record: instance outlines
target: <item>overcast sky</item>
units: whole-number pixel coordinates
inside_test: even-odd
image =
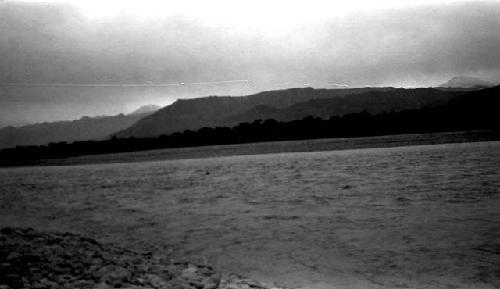
[[[64,119],[77,119],[84,115],[98,115],[128,112],[141,105],[151,103],[165,105],[179,98],[213,95],[243,95],[276,88],[309,86],[318,87],[335,87],[331,84],[355,86],[430,86],[439,84],[454,76],[469,75],[492,81],[500,81],[500,1],[313,1],[192,1],[103,1],[0,1],[0,126]]]

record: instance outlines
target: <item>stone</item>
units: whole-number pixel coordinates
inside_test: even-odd
[[[181,276],[186,279],[198,279],[199,276],[197,274],[197,268],[191,265],[189,265],[188,268],[185,269],[181,271]]]
[[[22,255],[18,252],[15,251],[10,253],[9,254],[6,259],[8,261],[10,261],[21,257]]]
[[[130,271],[120,266],[116,265],[108,265],[99,270],[96,274],[96,275],[101,277],[103,281],[104,280],[111,282],[109,283],[117,284],[127,280],[130,279],[131,275]]]
[[[95,289],[110,289],[111,287],[107,284],[103,282],[98,284],[97,284],[92,288]]]
[[[163,280],[163,279],[156,275],[152,274],[146,274],[146,278],[148,282],[152,285],[153,288],[162,288],[160,289],[166,288],[170,288],[169,284]]]
[[[203,288],[206,289],[213,289],[217,288],[219,284],[218,283],[213,281],[214,280],[209,280],[204,283],[203,284]]]

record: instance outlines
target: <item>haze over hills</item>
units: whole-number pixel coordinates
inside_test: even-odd
[[[407,90],[399,89],[385,92],[385,96],[381,97],[382,103],[390,103],[389,107],[394,107],[394,103],[400,103],[398,97],[417,101],[406,101],[398,108],[380,113],[370,112],[364,109],[360,112],[325,118],[309,116],[299,120],[287,121],[278,121],[270,119],[241,123],[232,127],[204,127],[195,131],[191,130],[157,137],[141,138],[113,138],[101,141],[81,141],[70,143],[55,143],[48,146],[19,147],[0,151],[0,165],[17,165],[36,164],[38,160],[64,158],[77,156],[185,147],[297,140],[327,138],[346,138],[381,135],[420,134],[460,131],[470,131],[466,139],[461,137],[453,141],[476,140],[499,140],[500,118],[497,110],[500,104],[500,86],[491,88],[466,92],[461,91],[454,94],[449,91],[443,91],[432,89]],[[353,97],[362,99],[366,95],[380,92],[369,92],[363,94],[327,99],[312,100],[307,102],[321,102],[329,100],[349,98]],[[438,139],[445,136],[440,136],[429,143],[444,141]],[[416,143],[420,142],[430,136],[424,136]],[[393,98],[398,101],[383,101]],[[413,108],[420,105],[419,109]]]
[[[365,111],[371,114],[416,109],[444,104],[458,93],[454,92],[445,92],[434,89],[427,88],[411,89],[400,89],[402,88],[388,91],[369,91],[364,93],[334,98],[314,99],[304,102],[298,103],[286,108],[278,109],[268,106],[258,106],[242,114],[233,116],[234,119],[240,122],[250,122],[257,119],[274,119],[280,121],[290,121],[305,118],[303,117],[312,116],[327,119],[332,116],[342,116],[351,113],[356,113]]]
[[[153,104],[147,104],[149,105],[144,105],[135,110],[128,115],[133,115],[144,114],[153,113],[162,108],[161,107],[161,106]]]
[[[222,126],[231,127],[243,122],[249,122],[259,119],[274,119],[280,121],[287,121],[299,119],[309,116],[328,118],[333,115],[340,116],[350,113],[360,112],[364,110],[371,113],[377,113],[419,108],[443,104],[461,92],[447,91],[432,88],[424,89],[366,88],[344,89],[330,89],[294,88],[277,91],[269,91],[243,97],[208,97],[184,100],[179,100],[149,116],[142,119],[128,128],[115,134],[116,137],[150,137],[188,130],[194,130],[204,127],[213,127]]]
[[[7,127],[0,130],[0,149],[22,145],[43,145],[53,142],[66,142],[104,139],[114,136],[119,138],[128,137],[151,137],[207,127],[230,127],[260,119],[274,119],[278,121],[287,121],[298,120],[308,116],[312,116],[327,119],[332,116],[337,116],[364,111],[372,114],[428,107],[444,104],[455,96],[465,93],[464,91],[449,89],[420,88],[416,89],[386,88],[317,89],[307,87],[263,92],[242,97],[214,96],[191,99],[180,99],[172,104],[161,109],[156,105],[144,105],[127,115],[84,117],[78,120],[41,123],[19,127]]]
[[[220,96],[213,96],[190,99],[180,99],[145,118],[128,128],[115,134],[116,137],[139,137],[154,136],[188,130],[192,130],[207,126],[230,126],[237,125],[241,120],[236,115],[243,114],[259,106],[271,107],[274,109],[282,109],[293,105],[299,103],[314,99],[341,97],[350,94],[355,94],[370,91],[388,91],[394,88],[363,88],[341,89],[314,89],[309,87],[307,88],[294,88],[272,91],[265,91],[252,95],[240,97]]]
[[[464,89],[471,88],[486,88],[495,86],[496,84],[491,82],[485,81],[476,77],[464,76],[456,76],[458,77],[454,77],[445,83],[442,84],[437,87],[448,88],[466,88]]]
[[[128,115],[121,114],[113,116],[83,117],[77,120],[49,122],[33,124],[20,127],[7,127],[0,129],[0,148],[14,147],[22,145],[44,145],[53,142],[69,142],[81,140],[99,140],[104,139],[114,132],[127,128],[142,118],[154,112],[156,107],[149,105],[140,108]]]
[[[451,76],[477,76],[489,80],[500,80],[500,40],[499,36],[500,2],[496,0],[475,1],[467,0],[449,0],[381,1],[345,1],[340,5],[334,1],[259,1],[250,5],[226,5],[228,1],[200,1],[200,5],[183,5],[184,1],[153,1],[145,5],[140,1],[129,10],[125,7],[136,0],[118,2],[107,6],[98,1],[56,0],[32,0],[28,1],[0,1],[0,127],[74,118],[81,115],[115,115],[140,103],[169,104],[179,98],[191,98],[212,95],[248,95],[262,91],[301,86],[308,83],[315,87],[331,85],[417,87],[436,86]],[[161,17],[142,15],[144,6],[147,11],[159,13]],[[89,9],[98,16],[88,16]],[[155,4],[164,8],[154,9]],[[182,11],[175,11],[178,4]]]

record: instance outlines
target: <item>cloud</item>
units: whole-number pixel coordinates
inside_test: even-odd
[[[474,2],[430,4],[424,1],[418,5],[397,5],[389,1],[382,9],[356,9],[348,5],[336,13],[325,13],[325,9],[301,8],[304,2],[297,2],[287,18],[280,17],[286,12],[285,8],[274,7],[261,16],[268,22],[277,22],[281,25],[259,24],[259,9],[255,9],[246,20],[233,25],[238,19],[210,22],[210,15],[206,16],[171,13],[163,17],[135,17],[125,14],[97,18],[86,15],[72,5],[61,3],[44,4],[5,2],[0,3],[0,83],[0,114],[4,115],[3,123],[21,115],[25,121],[36,121],[41,119],[78,118],[83,114],[98,114],[119,113],[125,106],[155,102],[168,103],[179,97],[191,97],[215,94],[246,94],[262,90],[307,84],[326,87],[334,83],[355,86],[366,84],[427,86],[441,83],[455,75],[474,75],[491,81],[500,77],[500,2]],[[22,115],[26,107],[33,107],[28,115]],[[308,21],[292,21],[302,15]],[[40,111],[48,109],[55,112],[49,114]]]

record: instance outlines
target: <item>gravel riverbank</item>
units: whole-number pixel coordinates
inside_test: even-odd
[[[28,228],[7,227],[0,230],[0,289],[17,288],[91,288],[96,289],[119,288],[141,289],[145,288],[214,289],[266,289],[264,285],[234,274],[223,274],[216,272],[208,265],[204,265],[173,261],[167,256],[157,255],[153,252],[138,252],[108,244],[101,244],[92,239],[71,233],[41,232]]]

